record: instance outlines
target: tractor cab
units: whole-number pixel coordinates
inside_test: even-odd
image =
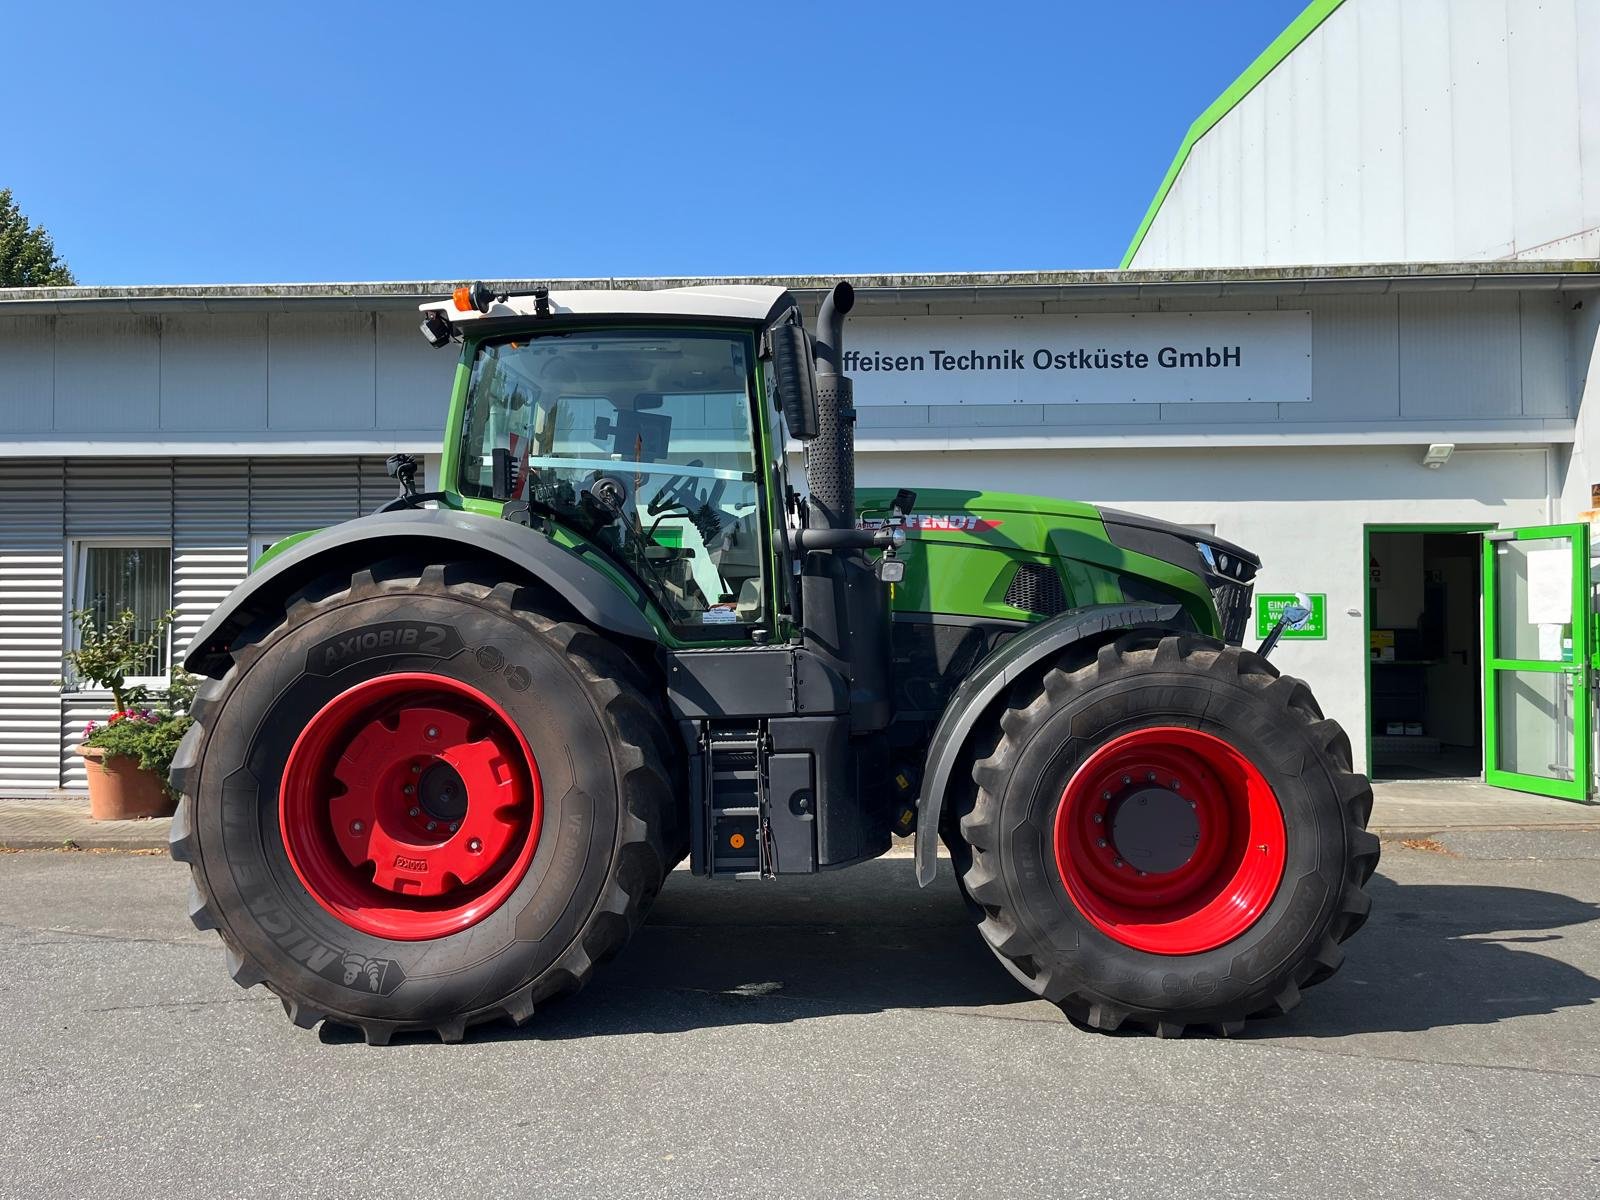
[[[471,508],[496,506],[577,535],[603,552],[638,587],[670,642],[696,643],[768,640],[794,617],[782,575],[786,513],[792,504],[783,449],[785,431],[773,406],[772,347],[765,331],[776,322],[799,320],[792,298],[780,287],[680,288],[659,293],[581,292],[509,297],[466,288],[425,310],[424,333],[463,341],[463,368],[444,458],[443,487]]]

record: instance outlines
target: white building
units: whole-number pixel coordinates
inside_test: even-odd
[[[1317,0],[1192,124],[1121,265],[1160,268],[1372,262],[1451,262],[1493,259],[1580,259],[1600,255],[1600,7],[1591,0]]]
[[[1486,698],[1481,569],[1486,534],[1584,519],[1600,477],[1600,408],[1590,387],[1600,316],[1600,265],[1563,245],[1593,254],[1600,190],[1584,173],[1596,169],[1600,30],[1595,7],[1578,1],[1316,2],[1195,127],[1129,252],[1135,270],[855,278],[859,471],[865,483],[1032,493],[1092,500],[1210,530],[1263,555],[1258,591],[1323,597],[1323,637],[1284,641],[1275,654],[1350,731],[1358,762],[1388,774],[1479,774],[1489,741],[1522,776],[1581,794],[1586,706],[1576,655],[1587,618],[1538,633],[1552,658],[1535,671],[1504,669]],[[0,292],[0,795],[79,786],[78,731],[106,702],[59,686],[71,610],[102,599],[108,574],[135,580],[116,602],[179,612],[168,663],[265,544],[287,533],[366,513],[393,493],[382,456],[437,453],[455,355],[429,350],[416,331],[415,304],[448,291],[446,282],[357,285],[71,289]],[[1529,39],[1549,47],[1550,79],[1524,68]],[[686,281],[547,281],[552,287],[665,286]],[[777,281],[813,301],[832,280],[800,278]],[[1164,346],[1202,355],[1197,367],[1158,365]],[[1518,545],[1490,540],[1491,559],[1520,560]],[[1577,138],[1585,154],[1563,158],[1550,148]],[[1143,349],[1151,366],[1110,365]]]

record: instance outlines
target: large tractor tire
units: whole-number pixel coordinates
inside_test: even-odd
[[[1324,718],[1305,684],[1279,673],[1258,655],[1207,638],[1134,632],[1104,646],[1087,662],[1059,664],[1018,684],[975,754],[972,788],[951,839],[956,868],[983,937],[1015,978],[1083,1024],[1107,1031],[1128,1025],[1175,1037],[1191,1026],[1234,1035],[1249,1017],[1284,1012],[1298,1003],[1301,988],[1331,976],[1344,957],[1340,944],[1363,924],[1370,906],[1364,886],[1378,862],[1378,840],[1365,829],[1373,798],[1368,780],[1353,771],[1349,741],[1336,723]]]
[[[591,628],[565,620],[539,589],[500,582],[476,564],[389,563],[318,582],[243,632],[235,641],[226,673],[203,684],[172,775],[182,798],[172,827],[171,853],[192,868],[191,914],[197,926],[220,932],[234,980],[275,991],[295,1024],[309,1028],[324,1018],[356,1028],[377,1044],[402,1031],[425,1030],[453,1042],[475,1023],[504,1018],[521,1024],[545,1000],[583,986],[595,966],[620,951],[685,845],[666,727],[637,667]]]

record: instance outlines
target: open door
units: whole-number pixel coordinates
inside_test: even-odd
[[[1484,537],[1485,705],[1486,780],[1492,785],[1569,800],[1586,801],[1589,788],[1589,537],[1585,523],[1491,531]]]

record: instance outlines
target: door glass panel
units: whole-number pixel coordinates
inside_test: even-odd
[[[1554,780],[1573,780],[1572,751],[1574,743],[1573,704],[1574,675],[1564,672],[1532,672],[1504,670],[1496,672],[1497,703],[1496,714],[1500,769],[1512,773]]]
[[[1568,638],[1571,615],[1573,545],[1570,536],[1528,541],[1502,541],[1494,544],[1496,558],[1495,583],[1496,622],[1494,654],[1501,659],[1560,662],[1570,652]]]

